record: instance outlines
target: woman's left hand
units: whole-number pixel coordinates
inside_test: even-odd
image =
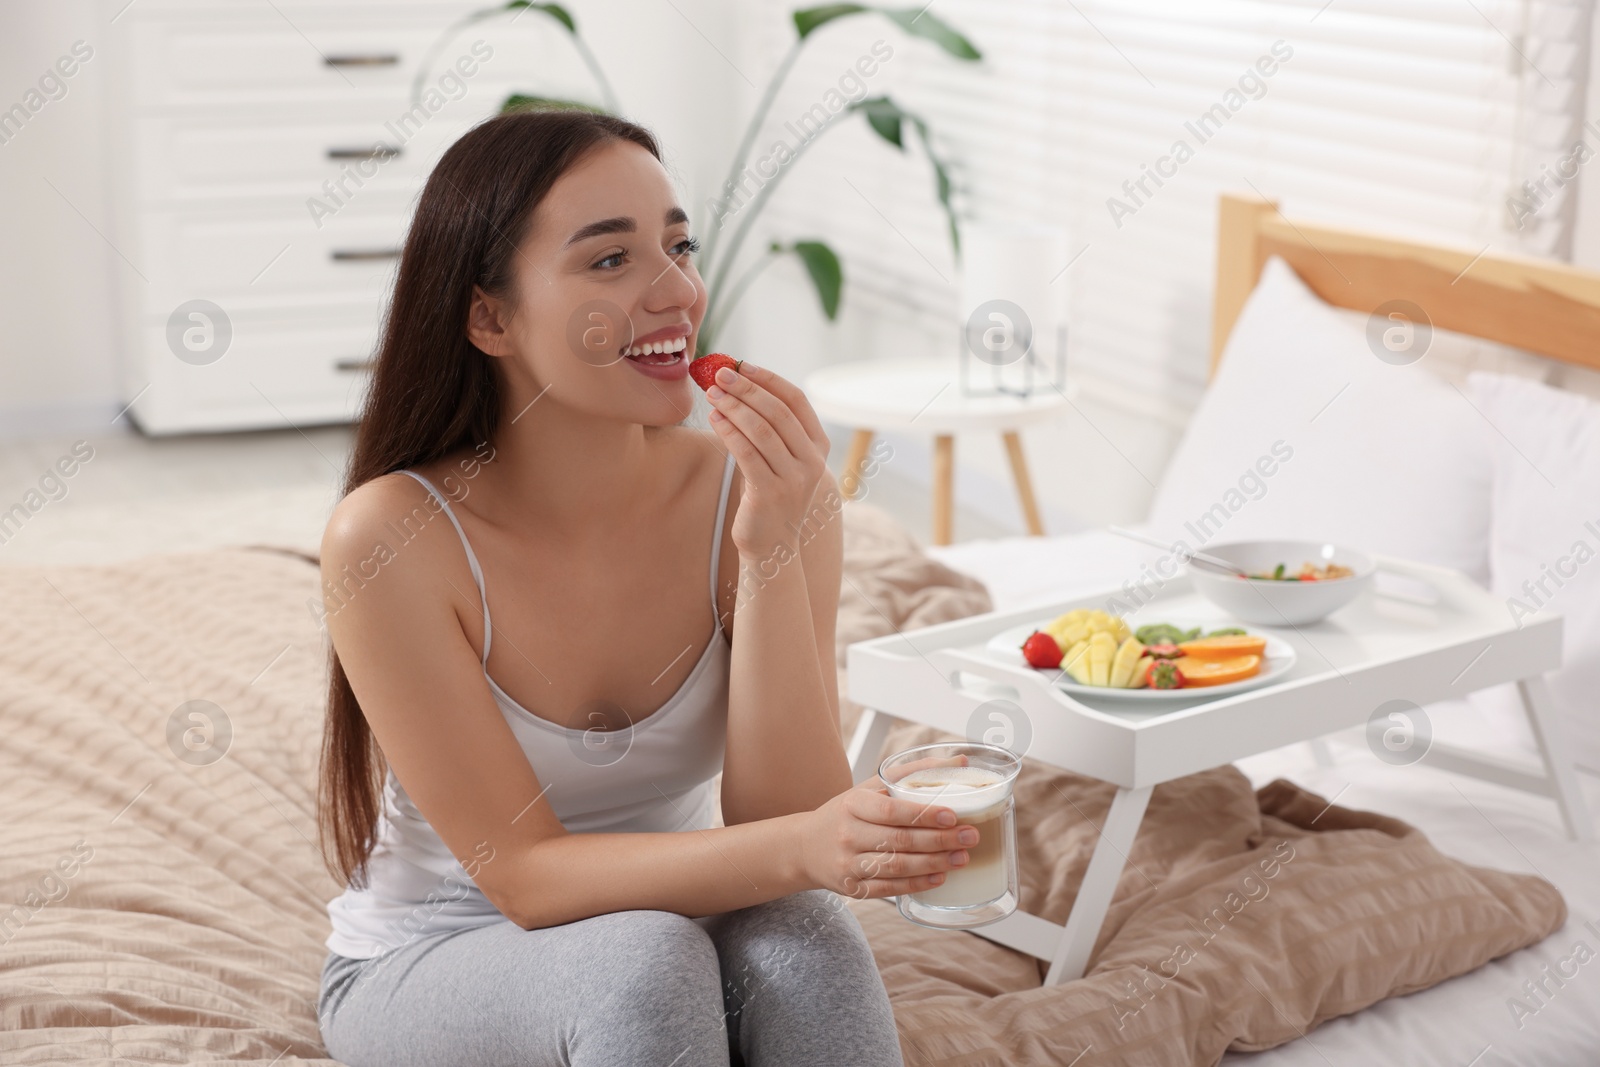
[[[713,408],[709,423],[733,455],[744,477],[744,490],[732,525],[732,538],[742,557],[768,556],[781,543],[797,549],[800,529],[809,513],[816,488],[824,474],[830,443],[808,399],[797,386],[770,370],[744,362],[738,372],[722,368],[707,394]]]

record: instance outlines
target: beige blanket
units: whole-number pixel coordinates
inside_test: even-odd
[[[0,568],[0,1062],[23,1064],[72,1061],[327,1063],[313,1014],[330,898],[339,891],[316,856],[313,803],[325,665],[323,638],[307,603],[317,595],[317,570],[289,552],[243,549],[158,557],[104,567]],[[1437,854],[1420,834],[1396,821],[1337,808],[1282,781],[1257,793],[1227,767],[1157,788],[1086,979],[1045,990],[1041,963],[967,933],[935,934],[901,920],[886,901],[851,902],[868,933],[895,1007],[908,1064],[1214,1064],[1225,1048],[1265,1048],[1388,994],[1424,987],[1545,936],[1565,919],[1562,898],[1543,880],[1465,867]],[[846,510],[847,557],[838,635],[841,665],[848,642],[988,610],[983,586],[934,563],[876,507],[854,503]],[[1024,908],[1064,921],[1111,795],[1108,787],[1029,762],[1018,783]],[[892,732],[886,750],[938,735],[907,725]],[[847,738],[859,710],[845,709]]]

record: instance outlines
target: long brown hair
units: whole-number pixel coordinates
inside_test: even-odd
[[[444,153],[424,185],[406,239],[343,486],[343,495],[375,478],[493,440],[500,419],[501,391],[490,360],[465,335],[473,286],[501,298],[513,292],[516,254],[535,209],[559,177],[595,147],[614,140],[631,140],[661,159],[656,139],[643,127],[610,115],[567,109],[510,112],[484,121],[466,133]],[[329,871],[346,884],[364,884],[380,811],[386,763],[335,652],[330,647],[330,682],[318,786],[318,843]]]

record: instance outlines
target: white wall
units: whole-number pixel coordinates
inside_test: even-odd
[[[1578,175],[1575,230],[1572,245],[1572,261],[1579,266],[1600,270],[1600,72],[1595,71],[1595,63],[1600,57],[1600,19],[1592,19],[1590,27],[1590,39],[1588,43],[1589,73],[1586,95],[1586,127],[1579,132],[1580,139],[1592,150]]]
[[[0,148],[0,204],[4,205],[3,253],[0,257],[0,433],[105,431],[120,405],[114,404],[111,321],[113,271],[129,269],[96,231],[108,232],[109,180],[101,130],[101,92],[104,85],[103,26],[89,0],[33,1],[0,6],[0,110],[10,109],[80,39],[97,51],[66,83],[66,95],[48,103]]]
[[[107,431],[124,402],[117,394],[113,361],[112,285],[133,270],[99,234],[109,234],[111,173],[103,134],[101,93],[109,90],[107,50],[118,47],[127,21],[116,17],[127,0],[6,0],[0,7],[0,111],[16,103],[75,41],[84,40],[96,53],[68,80],[66,95],[49,102],[7,143],[0,143],[0,204],[4,204],[3,252],[0,256],[0,436]],[[745,84],[723,56],[734,54],[735,0],[567,0],[581,30],[615,87],[628,117],[653,128],[692,215],[720,180],[733,146],[733,113],[747,103]],[[236,0],[274,15],[266,0]],[[370,11],[382,12],[382,5],[362,2]]]

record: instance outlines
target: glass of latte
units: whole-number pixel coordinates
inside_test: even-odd
[[[878,774],[894,797],[951,809],[957,815],[957,825],[972,825],[979,833],[978,843],[967,848],[969,859],[965,865],[948,869],[943,883],[925,891],[897,896],[898,911],[909,920],[933,928],[968,929],[1001,920],[1016,911],[1019,895],[1012,786],[1021,766],[1021,757],[1006,748],[975,742],[952,742],[921,745],[890,756],[881,763]]]

